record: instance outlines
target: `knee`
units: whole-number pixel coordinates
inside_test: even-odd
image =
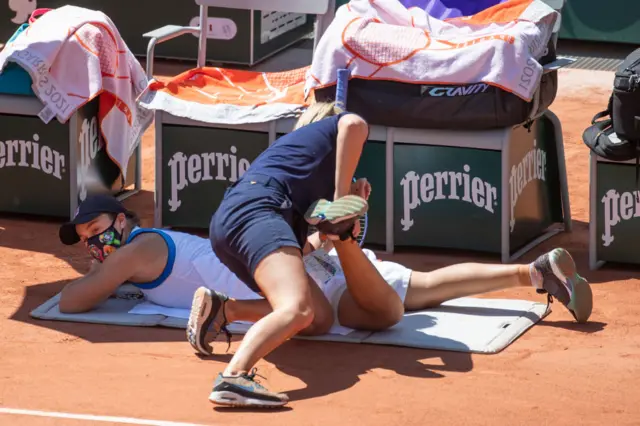
[[[301,331],[301,334],[313,336],[328,334],[332,327],[334,322],[334,317],[332,312],[328,313],[314,312],[314,317],[312,322],[305,329]]]
[[[308,328],[313,323],[315,318],[315,314],[311,304],[312,303],[301,302],[281,308],[286,314],[288,318],[289,323],[294,326],[295,329],[300,330]]]
[[[404,306],[400,305],[387,310],[384,314],[379,316],[378,323],[380,329],[382,330],[390,328],[401,322],[405,313]]]

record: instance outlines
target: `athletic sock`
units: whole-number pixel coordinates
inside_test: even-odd
[[[532,262],[529,266],[529,275],[531,282],[532,286],[537,289],[541,289],[543,288],[543,284],[544,278],[541,271],[539,270],[535,266]]]

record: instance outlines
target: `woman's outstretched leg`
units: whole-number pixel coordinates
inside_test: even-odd
[[[591,289],[587,281],[577,273],[576,265],[568,251],[561,248],[556,248],[529,264],[511,265],[493,265],[473,263],[457,264],[426,273],[413,271],[404,304],[408,311],[430,308],[448,300],[460,297],[475,295],[518,286],[529,286],[558,300],[566,307],[578,322],[586,322],[591,315],[593,302]]]
[[[456,298],[475,295],[520,286],[532,286],[529,265],[500,265],[473,263],[462,263],[449,266],[429,272],[412,271],[404,305],[407,311],[421,310],[437,306],[446,301]]]

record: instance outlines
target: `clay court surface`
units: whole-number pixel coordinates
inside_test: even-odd
[[[608,267],[596,272],[588,271],[588,151],[580,136],[594,113],[605,107],[613,79],[612,73],[576,70],[560,71],[560,93],[551,108],[560,118],[564,132],[574,232],[555,237],[534,249],[523,260],[527,262],[556,245],[570,249],[583,273],[593,283],[595,308],[589,325],[577,325],[559,303],[552,304],[553,312],[498,355],[477,355],[377,346],[318,342],[290,341],[257,365],[270,389],[288,392],[292,400],[289,410],[274,412],[231,411],[214,408],[207,400],[214,378],[223,368],[230,355],[202,359],[194,355],[181,330],[134,328],[33,320],[28,313],[61,290],[64,284],[88,270],[89,258],[82,247],[63,247],[57,237],[59,222],[0,217],[0,425],[68,425],[111,424],[97,421],[1,413],[6,408],[182,422],[206,425],[497,425],[640,425],[640,396],[637,385],[640,375],[640,283],[638,270],[628,267]],[[152,225],[154,164],[153,128],[143,139],[144,190],[125,202],[142,215],[144,225]],[[415,269],[426,270],[462,261],[499,262],[498,257],[424,251],[396,254],[390,257]],[[493,293],[490,297],[519,298],[545,301],[530,289]],[[214,348],[223,354],[227,344],[219,342]]]

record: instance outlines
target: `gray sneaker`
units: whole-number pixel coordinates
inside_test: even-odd
[[[569,252],[561,248],[557,248],[539,257],[534,263],[534,267],[543,274],[543,289],[537,289],[538,293],[548,293],[548,302],[551,303],[554,298],[560,301],[573,315],[577,322],[582,323],[586,322],[589,318],[592,312],[593,300],[592,291],[588,282],[582,277],[578,275],[576,266]]]
[[[222,332],[226,333],[227,342],[230,347],[231,335],[227,328],[228,322],[225,315],[224,306],[229,297],[221,293],[213,291],[205,287],[200,287],[195,292],[186,331],[188,341],[195,350],[204,355],[212,355],[213,349],[209,343],[205,339],[207,333],[212,324],[215,335],[212,340],[213,340]]]
[[[283,406],[287,404],[289,400],[287,395],[280,393],[275,393],[268,390],[255,380],[256,372],[255,367],[250,374],[246,373],[236,377],[226,377],[221,374],[218,375],[211,393],[209,399],[212,403],[220,405],[236,407],[275,408]]]

